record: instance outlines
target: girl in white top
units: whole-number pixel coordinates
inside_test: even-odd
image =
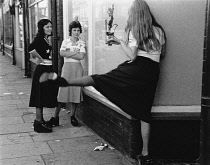
[[[61,76],[68,80],[76,78],[79,78],[83,76],[83,68],[80,62],[80,61],[84,59],[86,53],[85,42],[80,39],[79,37],[82,32],[82,28],[80,23],[78,22],[80,21],[72,21],[69,26],[69,36],[71,36],[67,39],[63,40],[60,50],[60,55],[65,58],[64,59],[64,64],[62,68],[62,71]],[[54,118],[53,116],[48,123],[49,124],[50,122],[52,126],[56,126],[59,121],[59,113],[62,106],[61,102],[62,103],[65,103],[66,111],[70,113],[70,119],[71,123],[73,126],[77,126],[78,122],[75,116],[76,112],[77,105],[83,100],[82,90],[81,87],[77,87],[73,86],[74,87],[60,87],[59,90],[57,100],[58,98],[58,106],[55,112]]]

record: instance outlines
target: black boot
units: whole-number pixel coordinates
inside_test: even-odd
[[[157,161],[150,158],[149,155],[144,156],[142,155],[137,155],[136,159],[137,158],[138,165],[164,165],[159,161]]]
[[[78,121],[75,116],[71,116],[71,124],[74,126],[78,126]]]
[[[47,127],[53,128],[51,127],[55,126],[59,126],[59,117],[55,118],[53,116],[50,120],[45,122]]]
[[[52,128],[48,128],[45,124],[40,122],[36,120],[34,120],[34,125],[33,123],[34,129],[34,131],[38,133],[48,133],[52,132]]]

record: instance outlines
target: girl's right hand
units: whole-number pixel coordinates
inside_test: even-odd
[[[109,44],[114,44],[119,45],[120,44],[120,40],[118,39],[114,36],[110,38],[109,38],[107,42]]]
[[[44,63],[45,63],[43,59],[37,58],[37,64]]]

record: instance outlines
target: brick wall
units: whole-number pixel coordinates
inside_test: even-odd
[[[77,113],[77,117],[84,123],[105,140],[111,145],[122,153],[129,156],[129,157],[134,158],[141,152],[142,143],[140,131],[140,122],[136,120],[130,119],[92,98],[84,94],[84,101],[79,105]],[[163,120],[153,117],[151,125],[151,131],[150,152],[153,157],[161,159],[174,159],[195,161],[199,155],[199,149],[200,127],[200,122],[197,117],[195,120],[189,120],[178,118],[174,119],[170,117],[166,118],[165,116]]]
[[[134,158],[140,152],[141,148],[141,141],[138,139],[141,139],[140,131],[140,122],[136,120],[131,120],[116,112],[104,105],[85,95],[84,96],[84,101],[80,104],[78,112],[79,117],[84,123],[105,140],[111,144],[112,146],[120,151],[124,154],[126,154]]]

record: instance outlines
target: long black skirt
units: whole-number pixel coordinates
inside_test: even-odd
[[[96,74],[92,76],[96,84],[95,88],[108,99],[119,107],[125,112],[135,118],[149,123],[151,119],[151,110],[153,103],[156,89],[159,76],[159,63],[153,61],[148,58],[138,56],[135,61],[129,63],[128,61],[121,64],[115,69],[105,74],[99,75]]]
[[[53,72],[53,68],[52,65],[37,65],[34,72],[32,83],[31,92],[30,96],[29,107],[36,107],[40,108],[44,107],[51,108],[57,107],[58,101],[57,103],[58,86],[51,83],[45,82],[47,83],[39,83],[39,79],[43,72]]]

